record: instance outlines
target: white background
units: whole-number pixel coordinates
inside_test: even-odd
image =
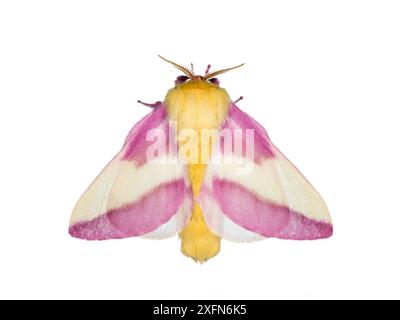
[[[154,1],[97,1],[2,1],[0,5],[0,126],[1,151],[0,184],[0,298],[7,298],[264,298],[400,298],[400,244],[399,171],[400,49],[400,5],[398,1]],[[177,238],[161,241],[131,239],[103,242],[87,242],[71,238],[67,232],[70,213],[77,199],[93,179],[120,148],[127,132],[149,110],[135,102],[138,98],[151,102],[163,99],[179,72],[158,58],[158,53],[184,64],[194,63],[200,73],[209,62],[218,69],[246,62],[245,67],[220,77],[221,85],[227,89],[233,100],[242,95],[246,98],[238,105],[266,127],[272,139],[312,182],[324,197],[331,211],[335,230],[332,239],[312,242],[297,242],[272,239],[250,244],[223,243],[221,254],[201,266],[180,254],[180,244]]]

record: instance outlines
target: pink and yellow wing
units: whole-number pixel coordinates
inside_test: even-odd
[[[167,138],[169,125],[167,120],[164,105],[153,111],[134,126],[128,136],[122,149],[116,156],[105,168],[80,198],[75,207],[71,216],[69,232],[74,237],[90,240],[100,240],[138,236],[144,236],[152,238],[165,238],[179,233],[189,221],[192,204],[192,195],[185,172],[185,167],[174,160],[175,154],[168,154],[170,162],[148,161],[146,153],[152,141],[147,141],[147,133],[152,129],[161,130]]]
[[[271,142],[264,128],[232,103],[229,114],[223,129],[232,132],[236,129],[252,129],[254,133],[254,155],[247,157],[245,153],[231,152],[233,148],[224,148],[223,141],[216,153],[231,153],[232,159],[231,163],[216,162],[209,165],[200,197],[200,202],[207,223],[214,233],[224,238],[234,241],[251,241],[258,240],[268,237],[275,237],[285,239],[308,240],[330,237],[333,231],[332,222],[327,207],[320,195],[298,170]],[[247,143],[243,134],[242,146]]]

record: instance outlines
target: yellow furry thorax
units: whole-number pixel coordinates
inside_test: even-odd
[[[199,129],[217,129],[226,119],[228,111],[230,99],[226,90],[219,87],[206,81],[196,80],[192,80],[177,86],[169,91],[166,96],[165,102],[169,119],[177,122],[178,131],[184,128]]]
[[[179,85],[168,91],[165,100],[166,109],[169,120],[176,123],[178,134],[184,129],[192,129],[196,131],[198,138],[200,135],[200,131],[206,129],[219,129],[226,119],[229,109],[230,99],[226,90],[206,81],[198,80],[192,80]],[[219,252],[220,246],[220,238],[213,234],[206,224],[200,206],[197,201],[207,166],[196,157],[200,157],[202,145],[199,142],[197,146],[193,146],[198,152],[195,159],[186,154],[188,161],[188,176],[192,185],[192,189],[194,197],[194,201],[191,218],[188,224],[181,234],[182,244],[182,252],[196,261],[203,262],[214,256]]]

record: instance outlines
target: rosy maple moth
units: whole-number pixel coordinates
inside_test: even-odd
[[[216,76],[241,66],[210,72],[210,65],[203,76],[196,75],[194,70],[160,57],[185,74],[177,77],[174,87],[168,91],[163,102],[147,105],[154,109],[135,125],[129,133],[121,150],[104,169],[79,199],[71,216],[69,232],[73,237],[89,240],[101,240],[140,236],[156,239],[162,239],[178,234],[181,239],[181,251],[198,262],[203,262],[216,255],[220,250],[221,238],[239,242],[254,241],[270,237],[299,240],[310,240],[330,237],[333,231],[332,223],[327,207],[318,193],[306,179],[270,140],[264,128],[252,118],[237,107],[225,89],[220,88],[219,81]]]

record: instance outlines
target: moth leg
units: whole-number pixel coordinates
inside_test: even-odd
[[[240,101],[243,100],[243,96],[241,96],[236,100],[234,102],[235,104]]]
[[[137,102],[148,107],[152,108],[156,108],[161,106],[162,104],[162,102],[161,101],[157,101],[154,103],[147,103],[140,101],[142,100],[137,100]]]

